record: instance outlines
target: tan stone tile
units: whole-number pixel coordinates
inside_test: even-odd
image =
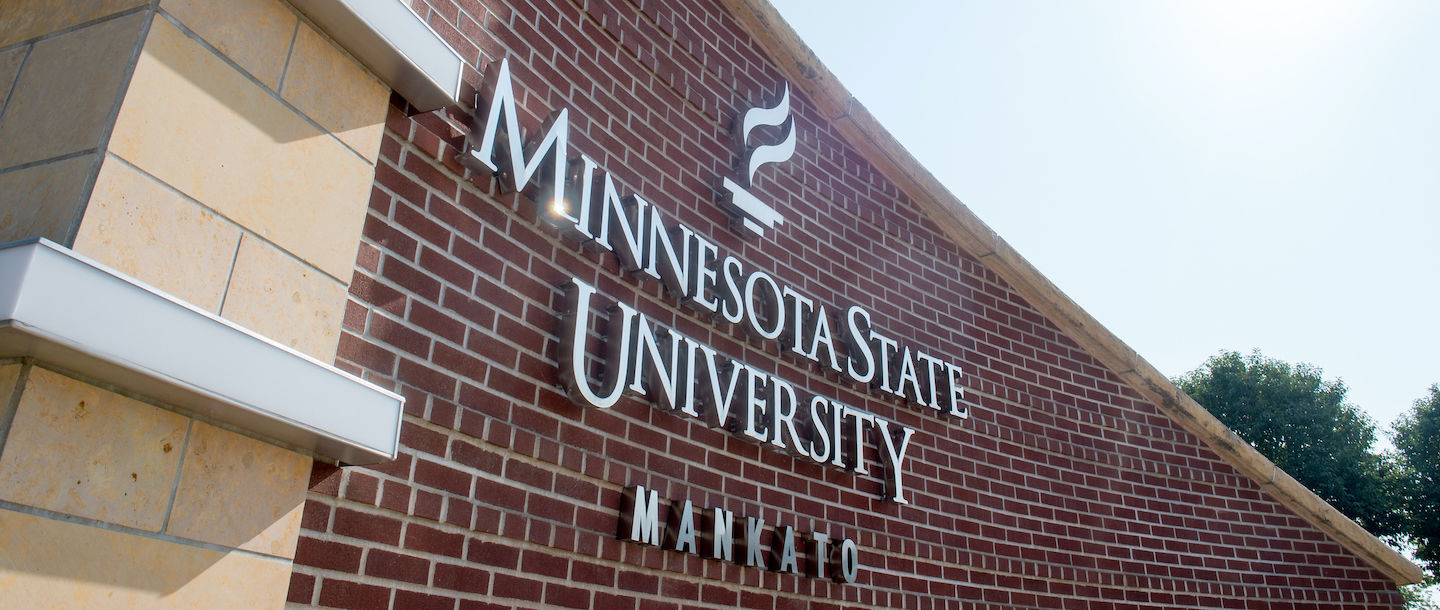
[[[192,431],[182,466],[182,474],[166,534],[293,559],[308,480],[311,459],[303,455],[197,421]]]
[[[110,151],[245,227],[278,244],[338,278],[350,278],[373,175],[373,167],[332,138],[326,136],[267,92],[163,19],[154,22],[110,142]]]
[[[6,46],[93,20],[144,4],[146,0],[6,0],[3,4],[4,19],[0,19],[0,47]]]
[[[0,606],[7,608],[83,608],[91,610],[148,608],[186,610],[278,608],[284,605],[291,568],[290,561],[234,552],[228,553],[9,511],[0,509]]]
[[[272,89],[277,89],[298,19],[297,15],[285,4],[277,0],[164,0],[159,6]]]
[[[36,43],[22,67],[0,126],[0,169],[97,147],[104,130],[113,120],[112,113],[147,15],[138,13],[91,26]]]
[[[0,497],[11,502],[151,531],[159,531],[170,497],[189,420],[184,417],[37,367],[31,369],[0,462]]]
[[[389,99],[389,89],[374,78],[358,63],[338,47],[307,24],[302,24],[296,38],[294,49],[281,91],[285,98],[306,114],[372,162],[377,158]]]
[[[345,285],[302,264],[271,245],[247,235],[242,239],[221,315],[241,325],[325,362],[333,361],[337,344],[346,295]]]
[[[82,207],[82,193],[97,153],[29,167],[0,174],[0,242],[36,237],[45,237],[62,244],[69,244],[72,226]]]
[[[114,158],[108,158],[103,164],[75,240],[74,250],[213,313],[218,313],[241,232],[239,228]]]

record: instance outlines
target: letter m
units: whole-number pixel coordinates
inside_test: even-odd
[[[525,187],[548,160],[553,182],[549,188],[543,191],[537,201],[546,201],[545,207],[564,200],[565,186],[565,164],[568,151],[568,109],[562,109],[554,118],[544,137],[532,146],[528,156],[524,151],[514,92],[507,59],[502,59],[494,79],[493,91],[486,111],[483,130],[478,123],[472,126],[467,153],[463,158],[472,169],[479,171],[478,164],[492,172],[499,178],[502,192],[516,192]],[[477,120],[482,115],[477,111]]]
[[[658,492],[654,490],[647,491],[643,486],[637,485],[626,494],[632,507],[628,513],[622,512],[621,519],[621,536],[633,542],[655,546],[661,544],[661,523],[658,515],[659,499]]]

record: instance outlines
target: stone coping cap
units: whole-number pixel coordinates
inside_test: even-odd
[[[236,429],[304,453],[346,464],[374,464],[393,460],[398,454],[400,422],[404,398],[196,307],[43,238],[0,245],[0,357],[29,357],[101,384]]]
[[[460,86],[464,65],[463,59],[407,5],[397,0],[291,0],[292,4],[420,112],[426,112],[459,103]]]

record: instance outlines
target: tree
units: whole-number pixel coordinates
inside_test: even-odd
[[[1358,408],[1345,402],[1346,387],[1339,381],[1324,381],[1321,370],[1305,363],[1294,366],[1279,360],[1265,358],[1258,350],[1243,358],[1238,352],[1224,352],[1207,360],[1201,367],[1176,380],[1178,386],[1268,458],[1323,499],[1377,536],[1394,538],[1405,533],[1398,488],[1400,479],[1394,462],[1372,451],[1376,438],[1374,422]]]
[[[1428,594],[1427,584],[1423,584],[1409,585],[1400,587],[1400,591],[1404,601],[1403,609],[1407,610],[1440,610],[1440,606],[1434,601],[1434,597]]]
[[[1416,401],[1411,411],[1402,416],[1395,425],[1393,441],[1399,453],[1400,466],[1404,472],[1403,501],[1411,540],[1416,546],[1416,558],[1429,563],[1433,574],[1440,566],[1440,384],[1430,386],[1429,395]]]

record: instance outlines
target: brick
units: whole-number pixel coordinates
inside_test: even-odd
[[[490,578],[490,573],[485,571],[462,565],[443,563],[435,563],[434,586],[441,588],[468,593],[483,594],[489,592]]]
[[[442,515],[444,500],[442,495],[426,491],[422,489],[414,489],[413,515],[434,521],[439,521]]]
[[[415,523],[411,523],[406,528],[403,547],[407,549],[443,555],[458,558],[462,556],[466,537],[462,534],[450,533]]]
[[[416,175],[420,182],[448,199],[453,200],[458,190],[458,184],[451,178],[445,175],[443,171],[439,170],[431,163],[416,155],[407,155],[404,164],[404,169]]]
[[[615,583],[615,576],[616,570],[607,566],[581,561],[571,563],[570,579],[575,582],[598,585],[604,587],[612,587]]]
[[[466,496],[470,495],[472,476],[460,470],[424,459],[418,459],[415,465],[415,482],[452,493]]]
[[[411,302],[410,311],[406,319],[420,329],[456,344],[463,343],[466,333],[466,326],[464,322],[422,302]]]
[[[325,495],[338,496],[343,471],[334,465],[316,461],[312,465],[309,483],[309,489],[313,492]]]
[[[431,302],[438,301],[441,293],[441,283],[436,279],[426,274],[411,264],[393,256],[384,256],[381,263],[381,277],[398,285],[401,289]]]
[[[459,600],[459,610],[506,610],[513,607],[508,605],[465,599]]]
[[[551,582],[545,585],[544,601],[549,606],[583,609],[590,608],[591,595],[590,591],[581,588],[566,586]]]
[[[302,535],[298,540],[295,555],[295,561],[304,565],[350,573],[355,573],[359,570],[362,551],[360,547],[338,542],[321,540]]]
[[[434,364],[445,371],[452,373],[468,380],[480,380],[485,378],[491,367],[484,361],[462,350],[456,349],[444,344],[437,343],[434,347],[433,356],[431,360]]]
[[[294,574],[289,585],[287,596],[287,602],[302,604],[308,604],[312,602],[315,589],[315,577],[307,574]]]
[[[427,194],[420,182],[402,173],[387,158],[387,161],[376,164],[376,185],[386,188],[402,200],[418,205],[424,203]]]
[[[402,525],[400,521],[394,518],[364,513],[341,507],[336,507],[334,516],[333,531],[340,535],[393,545],[398,545]]]
[[[446,499],[446,505],[444,522],[449,524],[467,528],[472,528],[474,517],[476,512],[474,506],[466,500],[459,498],[451,497]]]
[[[420,253],[418,264],[423,268],[435,274],[445,281],[463,290],[470,290],[474,282],[474,271],[466,266],[450,259],[429,247],[422,247]]]
[[[426,392],[446,397],[450,397],[454,395],[457,382],[455,378],[441,371],[411,359],[405,358],[399,361],[396,378],[401,382],[412,385]]]
[[[569,561],[560,556],[527,549],[522,555],[521,570],[525,573],[564,579],[568,577]]]
[[[371,548],[366,554],[364,573],[369,576],[418,584],[428,584],[430,562],[420,557],[410,556],[392,552],[381,549]]]
[[[659,593],[659,578],[653,575],[630,570],[620,570],[618,578],[618,584],[620,588],[630,591],[649,594],[653,595]]]
[[[505,466],[505,475],[511,480],[547,491],[551,489],[553,485],[554,475],[542,468],[517,460],[508,460]]]
[[[375,477],[353,470],[346,473],[346,480],[343,497],[347,499],[367,504],[374,505],[378,494],[379,480]]]
[[[350,295],[366,307],[378,308],[394,316],[404,316],[407,308],[408,298],[404,292],[377,280],[374,276],[374,271],[363,273],[357,270],[352,276],[350,287]],[[377,270],[384,258],[376,249],[376,261],[375,266]],[[365,331],[363,327],[357,330]]]
[[[455,438],[450,444],[450,457],[458,463],[491,474],[500,475],[505,457],[501,454]]]
[[[325,531],[329,529],[332,507],[326,504],[323,504],[316,500],[308,500],[305,504],[302,510],[301,527],[306,530],[321,532]]]
[[[410,486],[400,482],[387,480],[383,485],[379,506],[386,509],[403,513],[409,510],[412,491]]]
[[[474,562],[506,569],[515,569],[519,564],[520,550],[514,547],[492,542],[481,542],[472,540],[467,559]]]
[[[389,609],[391,590],[382,587],[331,578],[325,578],[322,582],[320,597],[320,604],[327,607],[342,608],[354,610],[385,610]]]
[[[422,358],[428,357],[431,340],[424,335],[412,329],[406,327],[401,323],[379,316],[373,316],[370,321],[369,336],[380,343],[389,345],[415,356]]]
[[[346,360],[368,369],[388,374],[393,372],[396,359],[392,352],[365,341],[348,332],[341,332],[337,352],[337,358]]]
[[[402,422],[400,437],[401,443],[408,447],[444,458],[448,442],[448,437],[441,433],[410,422]]]
[[[544,583],[524,577],[496,573],[493,577],[493,589],[496,596],[504,598],[516,599],[535,602],[542,602],[542,598]]]
[[[455,600],[449,597],[406,590],[395,591],[394,607],[409,610],[451,610],[455,604]]]

